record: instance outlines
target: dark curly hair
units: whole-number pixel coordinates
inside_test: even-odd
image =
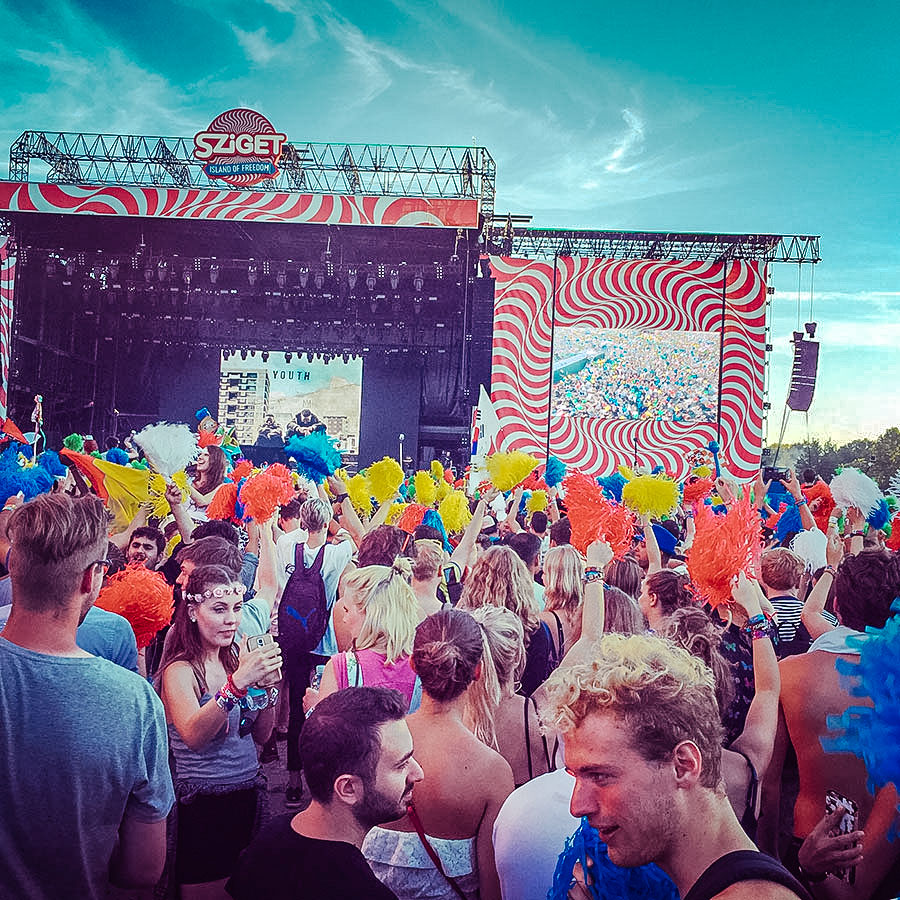
[[[838,569],[834,585],[837,610],[844,625],[858,631],[865,631],[867,626],[882,628],[891,616],[891,605],[900,592],[900,557],[889,551],[865,551],[858,554],[845,557]]]

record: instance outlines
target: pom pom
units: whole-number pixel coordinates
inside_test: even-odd
[[[611,547],[615,556],[620,559],[631,546],[634,534],[634,517],[630,510],[607,499],[595,481],[582,473],[575,472],[568,475],[563,482],[569,519],[572,527],[572,544],[584,554],[589,544],[598,539],[605,540]]]
[[[863,515],[867,517],[878,508],[880,502],[883,498],[880,490],[873,480],[858,469],[850,467],[846,467],[832,479],[830,487],[835,504],[845,510],[851,507],[857,508]]]
[[[341,457],[333,440],[329,438],[324,430],[320,429],[304,436],[292,435],[284,448],[286,455],[296,461],[300,474],[317,484],[323,483],[328,476],[332,475],[341,464]]]
[[[294,494],[290,473],[284,466],[272,465],[245,480],[239,488],[238,495],[239,501],[244,508],[243,518],[261,523],[269,521],[279,507],[293,498]]]
[[[236,506],[238,498],[238,484],[233,482],[224,482],[216,491],[206,510],[206,514],[209,519],[216,519],[228,521],[236,521]]]
[[[84,451],[84,438],[79,434],[73,433],[64,438],[63,442],[63,446],[67,449],[80,453]]]
[[[401,516],[396,523],[397,527],[411,535],[422,522],[425,514],[429,509],[423,505],[412,503],[406,504]]]
[[[692,474],[702,479],[706,479],[711,478],[713,471],[709,465],[703,464],[697,466],[692,470]]]
[[[836,666],[850,683],[852,695],[869,699],[873,705],[851,706],[840,716],[830,716],[826,722],[830,730],[842,730],[843,734],[821,739],[827,752],[849,752],[864,760],[871,790],[888,783],[900,787],[900,755],[896,752],[900,743],[900,615],[895,614],[882,629],[868,628],[866,635],[848,639],[856,642],[859,649],[859,662],[855,663],[842,659],[836,660]],[[893,609],[900,614],[900,602],[895,601]]]
[[[129,461],[129,456],[127,452],[121,448],[117,447],[113,447],[106,451],[105,455],[105,459],[109,462],[119,465],[128,465]]]
[[[890,493],[896,496],[900,496],[900,468],[891,478],[889,482],[889,489]]]
[[[626,483],[622,491],[622,500],[627,506],[641,515],[647,515],[658,519],[671,513],[678,503],[679,492],[677,483],[667,478],[647,475],[640,475]]]
[[[730,601],[732,582],[739,572],[745,572],[750,577],[754,577],[760,553],[760,522],[758,512],[746,497],[722,515],[717,515],[709,505],[699,505],[697,509],[695,538],[687,556],[689,574],[698,595],[714,607]]]
[[[467,496],[461,491],[453,491],[439,504],[438,513],[448,533],[458,533],[463,531],[472,519]]]
[[[443,479],[448,485],[453,486],[455,482],[454,474],[451,468],[444,469]]]
[[[829,518],[835,505],[830,488],[824,481],[818,480],[810,485],[801,489],[808,502],[808,507],[816,522],[818,529],[827,534]]]
[[[683,502],[690,504],[700,502],[710,495],[714,487],[714,483],[713,478],[698,478],[692,481],[686,482],[683,487]]]
[[[890,521],[891,515],[889,506],[885,498],[881,498],[877,507],[867,516],[867,522],[870,528],[874,530],[881,530],[885,528]]]
[[[432,475],[427,472],[421,471],[417,471],[414,476],[413,481],[415,496],[417,502],[427,506],[434,504],[437,498],[437,485]]]
[[[386,524],[397,525],[397,524],[410,504],[399,502],[394,502],[391,506],[388,512],[386,520]]]
[[[891,524],[891,534],[886,542],[886,546],[893,551],[900,551],[900,512],[893,517]]]
[[[50,491],[54,483],[54,479],[44,467],[38,465],[32,466],[20,466],[18,444],[11,444],[0,456],[0,500],[4,500],[21,492],[24,496],[25,501],[31,500],[40,494]]]
[[[452,490],[451,486],[443,480],[436,483],[436,502],[440,503],[442,501],[448,496],[449,496]]]
[[[46,450],[39,455],[37,465],[44,468],[53,478],[66,476],[68,470],[62,463],[58,453],[52,450]]]
[[[435,459],[430,463],[430,475],[437,481],[443,479],[444,475],[444,471],[443,467],[439,461]]]
[[[163,423],[147,426],[136,435],[134,440],[154,470],[170,480],[176,472],[183,470],[195,459],[197,452],[196,436],[186,425]]]
[[[106,610],[124,616],[130,623],[135,633],[138,649],[146,648],[159,630],[170,622],[173,608],[173,588],[167,584],[161,573],[150,570],[142,565],[133,565],[111,576],[97,598],[96,605]]]
[[[223,442],[223,435],[218,434],[215,432],[204,430],[200,430],[197,434],[197,443],[199,448],[204,448],[210,446],[221,446]]]
[[[775,537],[780,542],[785,541],[791,534],[795,534],[803,531],[803,526],[798,507],[793,503],[785,503],[781,505],[779,514],[774,517],[770,518],[770,527],[774,527]]]
[[[548,487],[556,487],[560,485],[566,476],[566,467],[563,462],[554,456],[549,456],[544,474],[544,481]]]
[[[622,502],[623,489],[628,480],[618,471],[608,476],[602,476],[597,478],[597,482],[603,489],[603,493],[610,499],[620,503]]]
[[[371,464],[368,468],[366,473],[371,495],[379,504],[396,495],[404,480],[404,473],[397,461],[387,456],[381,460]]]
[[[445,548],[449,550],[450,548],[444,523],[437,510],[431,509],[426,509],[422,519],[422,524],[434,528],[440,532],[442,537],[442,542]]]
[[[548,486],[543,479],[537,475],[536,471],[534,471],[519,485],[524,489],[530,491],[544,491],[545,493],[549,491]]]
[[[653,863],[629,868],[616,866],[609,858],[606,846],[599,838],[598,832],[584,818],[577,832],[566,841],[565,847],[558,859],[548,900],[565,900],[569,896],[575,864],[580,863],[584,871],[590,873],[590,883],[586,889],[592,900],[678,900],[679,894],[672,880],[658,867]]]
[[[243,479],[250,477],[254,470],[253,463],[249,460],[240,458],[228,475],[228,478],[235,483],[239,482]]]
[[[171,558],[177,546],[181,543],[182,539],[181,534],[176,531],[172,536],[167,543],[163,554],[165,558]]]
[[[532,513],[546,510],[548,505],[548,500],[547,493],[542,490],[534,490],[525,505],[527,511]]]
[[[486,457],[486,467],[493,485],[502,492],[513,490],[538,466],[538,459],[528,454],[516,450],[509,452],[498,452]]]
[[[358,473],[353,476],[346,481],[348,495],[355,510],[360,514],[367,516],[371,515],[373,507],[371,499],[369,485],[365,476]]]
[[[813,572],[827,565],[826,555],[827,539],[826,535],[819,529],[800,531],[791,543],[790,549],[805,562],[807,570]]]
[[[149,486],[149,499],[152,506],[151,515],[158,519],[163,519],[170,514],[171,508],[165,495],[167,488],[167,481],[162,475],[155,473],[150,477]],[[181,491],[181,503],[185,500],[188,490],[188,481],[186,473],[182,471],[174,474],[171,480]]]

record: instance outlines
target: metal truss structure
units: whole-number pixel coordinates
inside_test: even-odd
[[[311,143],[285,143],[279,165],[279,175],[255,188],[259,190],[436,198],[478,198],[487,221],[494,215],[496,163],[484,147]],[[38,160],[48,168],[42,180],[75,185],[118,184],[175,187],[217,187],[202,171],[202,163],[193,157],[193,139],[171,137],[26,131],[13,143],[10,153],[10,180],[27,182],[32,175],[31,163]]]
[[[819,236],[751,234],[725,234],[573,230],[517,228],[495,220],[488,239],[492,252],[513,257],[551,259],[557,256],[579,256],[614,259],[688,259],[713,261],[750,260],[771,263],[815,264],[820,261]]]

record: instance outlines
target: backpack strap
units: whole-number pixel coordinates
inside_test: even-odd
[[[564,633],[563,627],[560,618],[555,611],[551,610],[551,613],[556,621],[557,628],[558,646],[556,649],[557,654],[557,658],[560,662],[564,655],[565,646]]]
[[[534,705],[535,714],[537,714],[537,704],[533,697],[525,698],[524,709],[524,724],[528,771],[529,781],[534,778],[532,756],[529,715],[529,705]],[[542,734],[541,739],[548,772],[552,770],[550,757],[550,753],[547,742],[546,736]]]
[[[350,649],[345,654],[347,673],[347,681],[348,687],[358,687],[363,686],[361,666],[354,650]]]

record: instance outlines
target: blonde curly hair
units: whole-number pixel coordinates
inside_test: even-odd
[[[701,784],[715,790],[721,783],[721,753],[722,731],[712,672],[702,661],[668,641],[652,635],[624,635],[612,633],[603,636],[596,646],[594,661],[555,671],[546,684],[547,699],[541,713],[545,728],[566,734],[577,728],[590,713],[611,711],[632,731],[636,750],[649,762],[663,762],[670,759],[675,748],[681,741],[691,741],[699,748],[702,757]]]
[[[494,546],[481,555],[466,580],[458,608],[470,610],[486,605],[505,607],[518,616],[522,623],[527,641],[540,625],[539,612],[535,598],[534,583],[525,565],[517,554],[508,546]]]

